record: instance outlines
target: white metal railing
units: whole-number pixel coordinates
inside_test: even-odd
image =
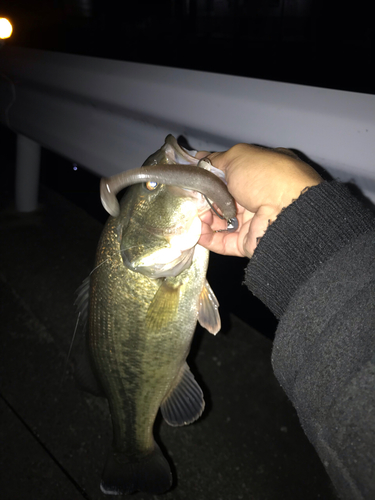
[[[99,175],[108,175],[139,166],[148,155],[160,147],[167,134],[184,135],[195,149],[222,150],[238,142],[250,142],[274,147],[281,146],[297,149],[343,180],[354,179],[367,196],[375,200],[375,96],[218,74],[12,47],[4,47],[0,52],[0,121],[20,135],[17,197],[20,202],[22,186],[27,192],[37,177],[38,143],[86,167]],[[29,153],[22,158],[22,150],[26,147]]]

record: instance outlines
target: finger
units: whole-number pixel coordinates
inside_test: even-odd
[[[201,215],[200,216],[201,221],[209,227],[211,231],[216,232],[214,231],[219,231],[226,230],[228,225],[228,221],[219,217],[214,213],[212,211],[208,211]]]
[[[205,158],[211,154],[210,152],[206,151],[198,151],[195,156],[198,160],[199,159]]]
[[[299,157],[291,150],[287,148],[279,147],[274,149],[276,150],[275,151],[282,153],[288,156],[292,157],[296,159],[299,159]]]
[[[244,257],[245,255],[241,253],[238,247],[238,234],[234,233],[221,233],[209,231],[210,232],[204,232],[204,229],[198,243],[203,246],[209,250],[222,255],[231,256],[237,256]]]
[[[209,227],[213,223],[214,215],[214,213],[210,210],[209,210],[199,215],[199,217],[203,223],[207,224]]]
[[[209,159],[212,164],[217,168],[224,171],[225,163],[225,161],[220,161],[223,156],[223,152],[213,152],[213,153],[205,151],[200,151],[196,153],[196,158],[199,159],[205,158]]]

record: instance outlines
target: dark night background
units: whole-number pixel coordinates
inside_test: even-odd
[[[0,3],[0,14],[10,18],[14,25],[14,34],[7,43],[35,48],[122,60],[133,61],[252,77],[368,93],[374,93],[373,58],[374,30],[371,3],[366,1],[348,2],[317,0],[155,0],[120,1],[105,0],[13,0]]]
[[[12,211],[15,135],[2,127],[0,131],[3,165],[7,166],[0,192],[0,226],[7,238],[12,235],[14,246],[0,245],[2,263],[15,261],[18,249],[28,248],[5,273],[8,281],[0,281],[6,299],[2,305],[3,328],[33,330],[38,319],[58,342],[38,346],[37,355],[29,338],[21,334],[25,354],[21,370],[15,370],[13,361],[19,353],[19,340],[6,336],[6,360],[0,363],[1,384],[0,415],[6,415],[0,440],[6,443],[0,453],[0,472],[9,473],[6,480],[0,478],[1,498],[28,498],[68,500],[105,498],[97,489],[111,429],[105,407],[74,389],[71,373],[68,377],[68,389],[56,391],[53,370],[59,378],[66,362],[66,345],[74,327],[73,292],[90,269],[101,225],[108,218],[101,206],[98,193],[98,178],[69,160],[43,149],[41,167],[41,196],[38,212],[21,217]],[[11,19],[14,31],[7,45],[220,73],[373,94],[375,90],[374,71],[374,31],[371,1],[335,2],[320,0],[144,0],[128,1],[96,0],[3,0],[0,4],[0,16]],[[261,500],[334,499],[335,495],[321,463],[301,430],[294,410],[274,378],[270,362],[271,341],[276,327],[276,318],[240,284],[246,261],[212,255],[208,279],[220,302],[224,334],[214,339],[199,332],[194,359],[201,375],[208,403],[208,414],[199,425],[176,431],[158,423],[159,432],[169,451],[174,450],[180,484],[164,498],[171,500],[255,498]],[[52,239],[59,257],[44,256],[40,248]],[[28,472],[19,479],[17,488],[9,480],[21,466]],[[19,296],[30,298],[22,313],[18,312]],[[88,220],[86,214],[73,208],[66,199],[82,208],[97,220]],[[58,296],[58,303],[49,309],[43,299]],[[42,276],[48,273],[58,281],[49,286]],[[231,411],[234,424],[229,432],[225,418]],[[36,386],[36,394],[46,394],[47,403],[31,393]],[[248,334],[248,324],[262,334]],[[64,266],[70,258],[69,279]],[[35,293],[33,282],[36,275],[39,282]],[[209,471],[199,469],[202,459]],[[103,442],[93,439],[92,435],[103,436]],[[78,239],[82,247],[71,248]],[[50,226],[51,237],[43,231]],[[221,442],[219,455],[215,446]],[[13,431],[18,438],[10,440]],[[139,493],[136,498],[149,498]]]

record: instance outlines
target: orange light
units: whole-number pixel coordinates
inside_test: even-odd
[[[0,39],[5,39],[10,37],[12,33],[13,30],[12,25],[8,19],[4,18],[0,18]]]

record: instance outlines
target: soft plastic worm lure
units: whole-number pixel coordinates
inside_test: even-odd
[[[219,218],[223,220],[227,220],[227,229],[217,230],[214,232],[235,232],[238,228],[238,221],[236,217],[231,218],[227,219],[216,210],[206,195],[204,195],[207,202],[212,210]],[[225,178],[223,172],[213,166],[209,158],[203,158],[198,162],[198,166],[207,170],[211,171],[215,168],[215,174],[225,182]]]

